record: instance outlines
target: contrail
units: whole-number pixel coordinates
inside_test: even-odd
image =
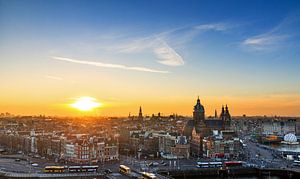
[[[61,57],[57,57],[53,56],[52,59],[64,61],[81,64],[96,66],[100,67],[109,68],[114,68],[127,70],[131,70],[147,72],[158,73],[170,73],[169,71],[165,71],[157,70],[149,68],[144,67],[132,66],[128,66],[120,64],[115,64],[105,63],[89,61],[78,60],[67,58]]]

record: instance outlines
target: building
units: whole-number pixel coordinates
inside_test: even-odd
[[[216,113],[215,117],[211,117],[207,119],[205,119],[205,111],[203,106],[200,102],[200,100],[198,97],[196,105],[194,107],[193,115],[193,119],[188,121],[185,126],[184,129],[184,135],[188,137],[190,139],[192,134],[193,128],[196,128],[197,133],[201,132],[203,136],[207,136],[212,135],[212,131],[215,130],[224,130],[231,129],[231,117],[228,106],[226,104],[226,107],[222,106],[222,111],[219,118],[218,118]]]
[[[107,145],[106,147],[105,145],[104,152],[104,160],[105,162],[119,160],[119,158],[118,147],[114,145]]]
[[[190,143],[189,145],[186,137],[187,136],[179,136],[176,141],[176,145],[173,147],[171,147],[171,154],[177,158],[184,158],[189,159],[190,155]]]
[[[276,135],[283,136],[286,134],[291,133],[296,134],[296,120],[294,119],[283,119],[273,118],[271,119],[266,119],[261,121],[262,134],[267,135]]]
[[[204,144],[203,141],[204,138],[212,135],[214,130],[220,131],[225,131],[231,129],[231,116],[229,112],[228,106],[226,104],[226,107],[222,106],[222,111],[219,118],[212,118],[205,119],[205,110],[198,97],[196,104],[194,107],[193,114],[193,119],[188,121],[185,126],[184,129],[184,135],[186,135],[190,141],[190,151],[192,156],[195,157],[203,157],[204,152],[203,147]],[[217,116],[216,111],[215,112],[215,117]]]
[[[228,159],[233,159],[237,156],[241,146],[239,139],[240,138],[232,138],[227,140],[223,139],[211,139],[205,140],[205,149],[204,147],[205,155],[206,157],[215,158],[222,158],[224,157]]]
[[[176,137],[171,135],[168,133],[166,134],[162,134],[158,136],[159,140],[159,152],[165,154],[171,154],[171,148],[175,146],[176,142]]]
[[[143,118],[142,109],[140,105],[139,111],[138,120],[143,120]]]
[[[81,137],[78,139],[72,140],[72,139],[66,142],[65,144],[63,157],[65,160],[80,164],[88,164],[100,162],[101,163],[110,161],[115,160],[119,160],[119,154],[118,150],[119,150],[117,145],[112,145],[104,144],[106,143],[102,140],[98,138],[92,137],[89,138],[85,137]]]

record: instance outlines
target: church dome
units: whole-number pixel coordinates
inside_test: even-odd
[[[284,141],[287,142],[297,142],[297,138],[294,134],[290,133],[288,135],[287,133],[284,137]]]
[[[200,101],[199,97],[198,97],[196,105],[194,107],[194,111],[200,112],[204,113],[204,108]]]

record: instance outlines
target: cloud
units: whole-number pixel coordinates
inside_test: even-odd
[[[109,68],[113,68],[127,70],[141,71],[145,72],[160,73],[171,73],[168,71],[163,71],[149,68],[145,67],[132,66],[128,66],[120,64],[115,64],[105,63],[89,61],[79,60],[67,58],[61,57],[51,57],[52,59],[64,61],[81,64],[90,65],[100,67]]]
[[[266,50],[271,49],[279,46],[281,42],[285,42],[283,41],[289,37],[286,35],[275,35],[267,33],[268,34],[264,34],[252,37],[249,38],[244,40],[242,44],[245,46],[246,46],[253,50]]]
[[[159,59],[158,62],[164,65],[171,66],[179,66],[184,65],[184,61],[182,57],[172,47],[170,47],[164,39],[158,36],[151,36],[149,37],[135,40],[130,43],[124,44],[115,48],[118,52],[123,53],[139,53],[148,51],[152,53]]]
[[[290,39],[290,37],[297,35],[298,31],[299,30],[295,30],[295,26],[299,25],[300,20],[299,15],[292,15],[294,16],[289,16],[282,20],[279,24],[268,31],[264,33],[260,34],[250,37],[247,38],[241,42],[241,45],[249,50],[260,51],[274,50],[285,46],[285,42]]]
[[[224,31],[230,28],[230,25],[225,23],[212,23],[208,24],[203,24],[195,26],[194,28],[199,30],[206,31],[210,30],[219,31]]]
[[[242,42],[242,45],[249,48],[250,50],[263,51],[269,50],[273,50],[281,45],[289,36],[287,35],[279,35],[271,33],[266,33],[264,34],[259,35],[251,37],[250,37],[246,39]]]
[[[158,59],[161,59],[158,62],[165,65],[172,66],[177,66],[184,65],[185,62],[184,61],[182,57],[173,49],[166,43],[165,42],[163,46],[154,49],[154,53],[155,53]]]
[[[60,81],[64,79],[61,77],[49,75],[46,75],[45,77],[53,80],[57,80]]]
[[[180,47],[194,38],[195,36],[210,30],[217,31],[225,31],[232,27],[229,23],[210,23],[209,24],[191,25],[187,26],[179,27],[166,31],[156,34],[141,38],[133,39],[129,41],[123,43],[123,44],[106,48],[108,50],[121,53],[136,53],[149,52],[153,54],[157,58],[159,63],[169,66],[181,66],[185,64],[185,60],[184,59],[177,50],[175,50],[174,46]]]

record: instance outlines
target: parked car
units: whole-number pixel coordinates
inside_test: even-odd
[[[39,165],[36,163],[35,163],[30,164],[34,167],[38,167]]]

